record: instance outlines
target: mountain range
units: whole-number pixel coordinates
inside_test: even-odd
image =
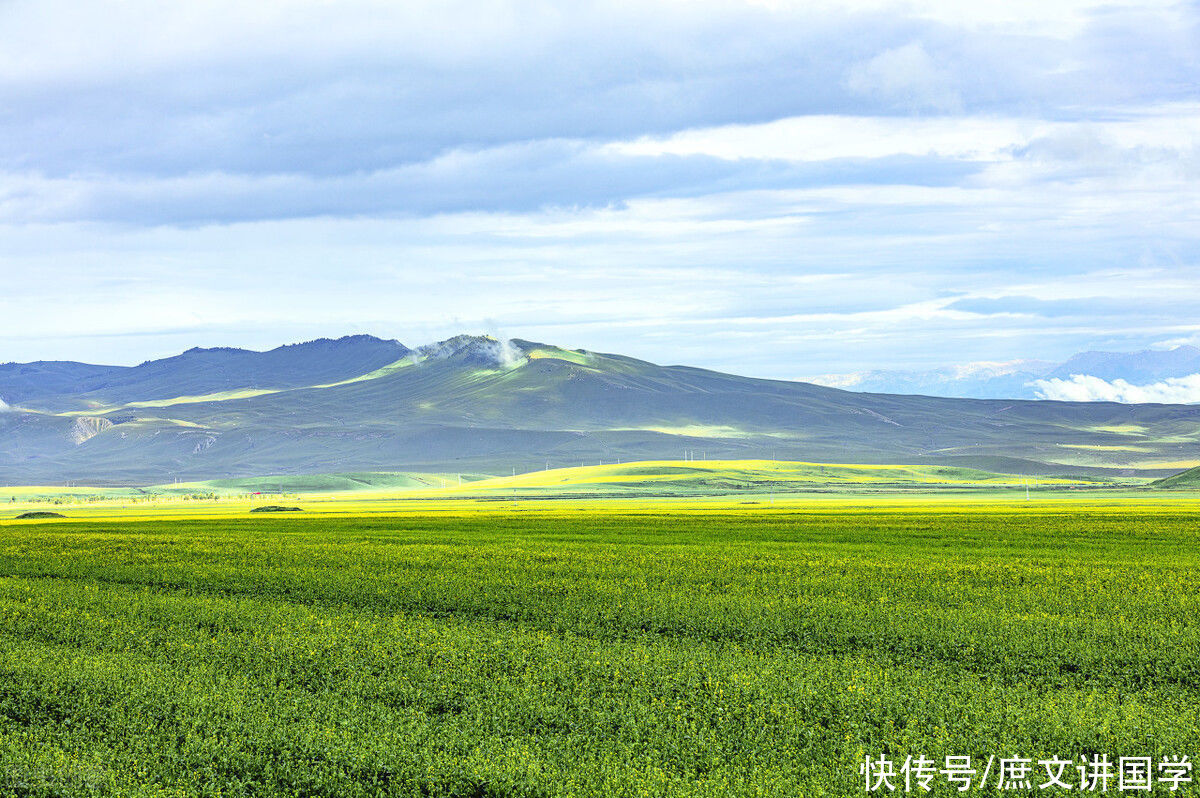
[[[1130,401],[1127,397],[1154,396],[1157,388],[1166,383],[1200,375],[1200,348],[1184,345],[1169,349],[1154,349],[1128,353],[1090,351],[1077,354],[1060,363],[1038,360],[1017,360],[1002,362],[980,362],[923,371],[903,370],[876,370],[814,377],[812,382],[856,391],[930,395],[966,398],[1028,398],[1120,399]],[[1200,401],[1200,390],[1161,390],[1156,392],[1185,402]],[[1142,391],[1130,390],[1129,385],[1147,389]]]
[[[801,382],[754,379],[684,366],[662,366],[622,356],[484,336],[460,336],[417,349],[367,335],[285,346],[266,352],[232,349],[197,349],[130,368],[49,362],[0,365],[0,477],[9,484],[130,485],[275,474],[383,471],[503,473],[619,460],[772,458],[831,463],[890,463],[958,465],[1012,473],[1049,474],[1123,473],[1162,476],[1200,463],[1200,406],[970,399],[854,392]]]

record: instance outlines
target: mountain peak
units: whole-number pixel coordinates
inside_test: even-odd
[[[510,339],[501,340],[489,335],[469,335],[463,334],[432,344],[424,346],[418,349],[419,354],[428,359],[437,360],[458,359],[477,365],[505,368],[520,365],[526,359],[526,353],[520,346]]]
[[[192,347],[181,354],[184,355],[190,355],[210,353],[238,353],[251,351],[235,347]],[[147,362],[155,362],[153,361],[144,361]]]
[[[401,354],[408,353],[409,349],[395,339],[384,339],[368,334],[355,334],[334,338],[323,337],[303,342],[283,345],[271,351],[292,350],[303,348],[310,349],[340,349],[360,347],[383,348],[395,348]]]

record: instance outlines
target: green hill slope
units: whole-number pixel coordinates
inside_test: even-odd
[[[1156,481],[1150,484],[1152,487],[1161,488],[1200,488],[1200,467],[1194,467],[1184,471]]]

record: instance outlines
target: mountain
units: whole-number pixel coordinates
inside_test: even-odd
[[[230,348],[193,348],[177,356],[143,363],[135,367],[94,366],[78,363],[0,364],[0,397],[11,404],[31,399],[69,396],[106,406],[134,402],[214,394],[222,392],[303,387],[353,378],[403,358],[411,351],[398,342],[361,335],[282,346],[267,352]]]
[[[101,384],[113,375],[126,370],[122,367],[110,366],[98,366],[74,362],[42,361],[24,364],[12,363],[0,364],[0,401],[15,403],[38,398],[86,391],[89,386]]]
[[[1005,362],[979,362],[924,371],[877,370],[847,374],[822,375],[813,379],[815,383],[862,392],[891,393],[966,398],[1037,398],[1030,383],[1043,378],[1057,367],[1053,362],[1033,360],[1016,360]]]
[[[12,406],[0,414],[0,478],[10,483],[144,484],[263,475],[379,471],[504,473],[603,461],[682,458],[686,450],[710,459],[774,458],[809,462],[939,464],[1018,473],[1139,473],[1160,476],[1200,462],[1200,407],[964,399],[858,393],[805,383],[755,379],[525,341],[463,336],[411,350],[397,342],[361,336],[255,352],[233,349],[196,350],[131,368],[73,367],[49,371],[45,379],[13,366],[0,381],[0,395]]]
[[[979,362],[924,371],[885,370],[823,375],[812,378],[815,383],[858,391],[973,398],[1067,398],[1056,381],[1076,382],[1083,378],[1092,378],[1109,383],[1120,381],[1136,386],[1147,386],[1200,374],[1200,347],[1180,346],[1170,350],[1146,350],[1130,353],[1090,351],[1077,354],[1062,363],[1034,360],[1017,360],[1005,362]],[[1102,392],[1119,395],[1136,392]],[[1187,401],[1200,401],[1199,395]]]
[[[1068,379],[1075,375],[1087,375],[1110,381],[1120,379],[1135,384],[1143,384],[1200,373],[1200,348],[1189,346],[1180,346],[1169,350],[1148,350],[1132,353],[1117,353],[1090,351],[1074,355],[1062,364],[1048,372],[1044,377]]]

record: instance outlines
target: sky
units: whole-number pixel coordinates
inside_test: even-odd
[[[61,359],[129,365],[196,346],[270,347],[320,337],[368,333],[414,345],[478,331],[783,380],[871,369],[919,369],[1026,358],[1060,360],[1085,349],[1125,351],[1200,342],[1200,4],[1193,2],[942,2],[526,1],[241,0],[85,2],[0,0],[0,362]]]

